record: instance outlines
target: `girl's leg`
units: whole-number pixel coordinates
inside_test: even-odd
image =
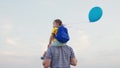
[[[56,40],[57,41],[52,42],[52,45],[50,46],[62,46],[66,45],[66,43],[62,43]]]

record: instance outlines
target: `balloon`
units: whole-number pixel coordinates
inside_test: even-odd
[[[103,12],[101,8],[99,7],[94,7],[90,10],[89,15],[89,21],[91,22],[95,22],[99,20],[102,16]]]

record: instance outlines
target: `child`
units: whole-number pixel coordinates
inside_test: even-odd
[[[55,21],[54,19],[52,32],[51,34],[49,42],[48,47],[53,46],[62,46],[66,45],[66,42],[62,42],[58,41],[57,37],[56,36],[56,35],[58,31],[59,27],[63,26],[62,23],[62,21],[58,19],[56,19]],[[44,59],[44,57],[46,54],[46,52],[45,52],[42,58],[40,59]],[[66,31],[67,33],[67,30]]]
[[[49,42],[48,47],[51,46],[62,46],[66,44],[64,43],[62,43],[55,38],[56,35],[58,31],[58,29],[60,26],[64,26],[62,25],[62,21],[58,19],[56,19],[55,21],[54,19],[53,26],[52,34],[51,34]]]

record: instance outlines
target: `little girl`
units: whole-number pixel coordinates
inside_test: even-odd
[[[63,26],[62,23],[62,21],[58,19],[56,19],[55,21],[54,19],[53,26],[53,27],[51,35],[49,41],[48,48],[51,46],[62,46],[66,45],[66,43],[62,43],[58,41],[55,37],[57,33],[59,27],[62,26]],[[40,58],[43,59],[44,59],[44,58],[46,54],[46,52],[44,52],[43,57]]]

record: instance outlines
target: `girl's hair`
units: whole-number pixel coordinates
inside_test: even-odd
[[[62,21],[59,19],[55,19],[54,22],[58,23],[61,27],[62,25]]]

